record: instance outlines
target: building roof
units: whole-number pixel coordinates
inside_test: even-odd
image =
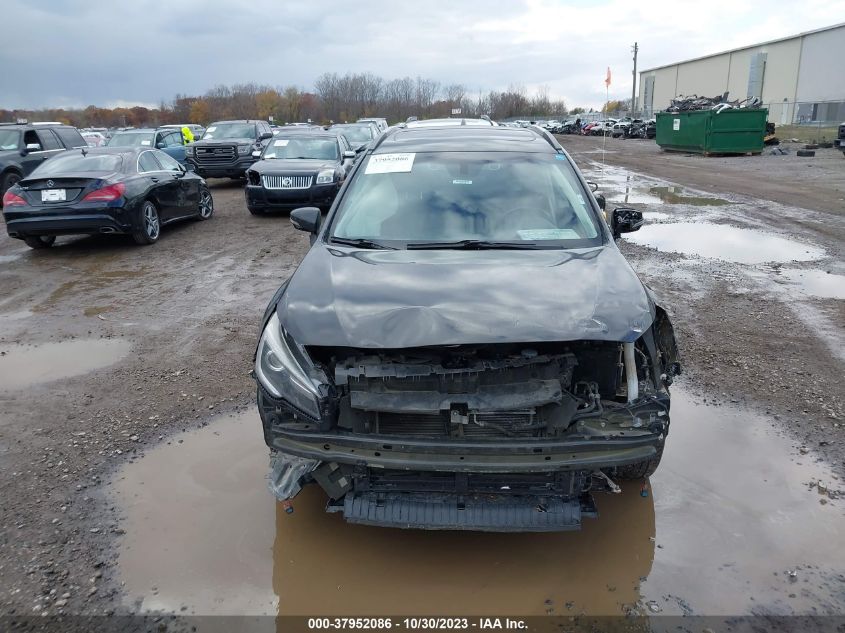
[[[833,25],[792,35],[790,36],[753,44],[715,53],[705,55],[680,61],[653,67],[640,71],[640,74],[649,72],[665,68],[702,60],[722,55],[759,47],[799,38],[809,35],[845,27],[845,22]]]

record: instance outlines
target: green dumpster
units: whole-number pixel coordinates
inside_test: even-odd
[[[662,149],[705,154],[741,154],[762,152],[768,112],[767,109],[756,108],[752,109],[733,108],[720,111],[712,110],[701,110],[675,113],[663,112],[658,113],[656,119],[656,142]]]

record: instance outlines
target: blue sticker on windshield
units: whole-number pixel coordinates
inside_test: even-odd
[[[555,159],[558,160],[566,160],[566,158],[564,155],[560,154],[555,154]]]

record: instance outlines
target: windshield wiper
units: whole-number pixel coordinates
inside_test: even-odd
[[[389,246],[373,240],[364,238],[344,238],[332,236],[331,238],[331,242],[345,245],[354,246],[367,249],[379,249],[396,250],[396,247]]]
[[[488,241],[484,240],[467,239],[453,242],[442,241],[420,242],[411,242],[406,245],[406,249],[444,249],[467,250],[489,250],[508,249],[512,250],[535,249],[540,248],[531,242]]]

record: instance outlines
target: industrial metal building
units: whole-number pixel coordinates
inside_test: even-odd
[[[781,125],[796,123],[835,122],[845,121],[845,23],[789,37],[642,71],[640,75],[638,109],[648,116],[669,106],[671,98],[681,95],[713,96],[729,92],[729,100],[757,96],[769,110],[769,120]]]

